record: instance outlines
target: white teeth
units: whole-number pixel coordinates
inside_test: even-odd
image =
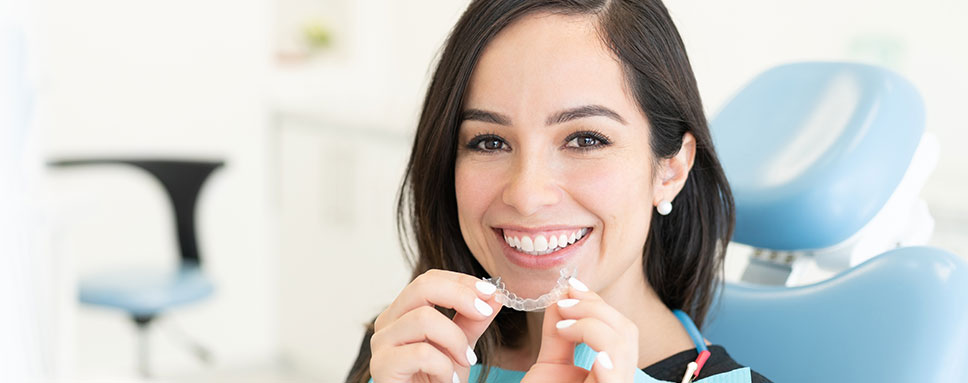
[[[588,231],[587,227],[571,233],[570,235],[562,234],[558,236],[550,236],[538,235],[533,238],[528,236],[514,237],[504,236],[506,243],[513,248],[532,255],[542,255],[549,254],[570,245],[583,238]]]
[[[520,249],[526,251],[534,251],[534,245],[531,238],[527,236],[523,236],[521,239]]]
[[[534,250],[540,252],[542,252],[548,250],[549,246],[547,239],[543,236],[539,235],[535,237],[534,242]]]

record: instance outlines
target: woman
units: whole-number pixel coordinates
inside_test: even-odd
[[[455,26],[445,47],[426,96],[398,206],[402,234],[412,236],[416,245],[413,280],[372,324],[348,380],[355,382],[465,382],[470,381],[593,382],[669,381],[741,374],[760,383],[767,380],[734,362],[721,347],[709,346],[708,361],[697,360],[707,343],[700,337],[690,338],[688,316],[701,328],[722,273],[722,258],[733,227],[733,203],[728,185],[714,151],[695,81],[681,40],[664,6],[658,0],[474,0]],[[501,307],[490,284],[480,282],[483,277],[498,277],[518,296],[536,298],[554,286],[562,268],[576,269],[565,298],[542,312],[520,312]]]

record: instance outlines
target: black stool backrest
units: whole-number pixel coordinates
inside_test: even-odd
[[[174,210],[174,214],[182,266],[198,266],[202,263],[197,243],[195,224],[195,209],[200,191],[205,182],[214,171],[225,164],[221,161],[148,160],[116,159],[84,159],[82,160],[65,160],[49,162],[49,165],[59,167],[89,165],[118,164],[134,166],[144,170],[155,177],[163,186]]]

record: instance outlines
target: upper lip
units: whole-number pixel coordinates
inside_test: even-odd
[[[551,225],[535,227],[526,227],[514,225],[501,225],[492,227],[495,229],[502,230],[511,230],[532,233],[538,233],[551,231],[572,230],[576,230],[584,228],[589,228],[592,226],[576,225]]]

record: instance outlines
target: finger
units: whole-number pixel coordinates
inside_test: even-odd
[[[387,383],[398,383],[411,382],[414,375],[424,374],[436,383],[453,383],[455,374],[454,368],[451,359],[431,344],[423,342],[384,349],[374,354],[371,363],[371,373],[374,382]]]
[[[476,362],[476,357],[470,348],[464,332],[452,321],[433,307],[425,306],[413,310],[403,315],[396,321],[373,335],[370,342],[372,349],[378,349],[401,346],[405,344],[428,341],[447,353],[454,362],[468,367]]]
[[[476,348],[476,343],[485,331],[490,325],[503,307],[493,296],[484,300],[491,308],[494,312],[484,319],[479,319],[466,316],[458,312],[454,317],[453,321],[464,333],[468,343],[472,348]],[[482,281],[479,283],[487,283]]]
[[[556,305],[551,305],[545,310],[542,327],[541,345],[536,363],[564,364],[569,365],[573,364],[575,343],[559,336],[556,324],[563,319],[560,314]]]
[[[595,293],[587,292],[579,294],[569,294],[570,298],[561,300],[556,303],[560,314],[565,319],[579,319],[589,317],[594,317],[601,320],[618,332],[624,332],[629,330],[629,326],[635,326],[632,322],[626,318],[623,314],[603,300]]]
[[[557,323],[556,327],[560,337],[574,343],[584,343],[598,352],[591,369],[598,382],[623,382],[632,377],[629,373],[634,370],[634,365],[637,360],[637,339],[631,341],[628,336],[616,331],[602,320],[593,317],[576,320],[572,319],[566,319]]]
[[[602,351],[597,354],[596,359],[592,366],[589,376],[586,382],[607,383],[612,382],[628,382],[634,380],[634,369],[623,364],[619,365],[613,364],[611,354],[606,351]],[[596,379],[591,380],[592,376]]]
[[[494,294],[487,294],[475,288],[478,279],[470,275],[442,270],[431,270],[417,277],[407,286],[403,290],[394,301],[377,319],[375,323],[375,329],[379,329],[393,322],[405,313],[422,306],[439,306],[453,309],[464,316],[482,321],[492,315],[495,310],[484,300],[492,298]]]

